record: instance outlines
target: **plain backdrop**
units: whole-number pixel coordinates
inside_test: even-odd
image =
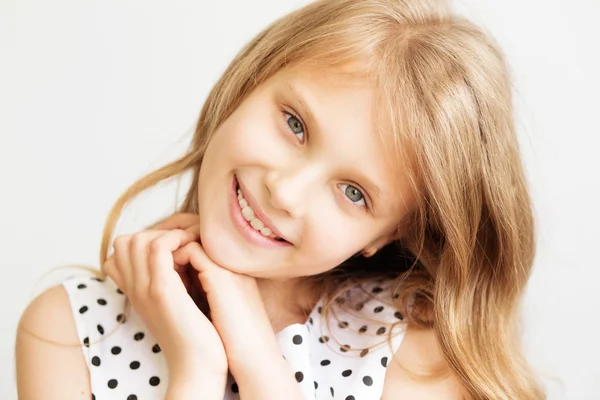
[[[184,149],[208,91],[239,48],[273,19],[305,3],[297,0],[224,0],[214,1],[184,0],[166,1],[144,0],[0,0],[0,399],[15,399],[14,340],[19,316],[33,297],[58,279],[64,271],[44,276],[54,267],[71,264],[98,265],[99,245],[105,216],[118,195],[138,177],[178,155]],[[455,7],[490,30],[504,48],[513,72],[518,128],[538,221],[538,253],[524,308],[524,338],[528,356],[548,387],[550,399],[600,399],[600,320],[599,193],[600,40],[600,0],[462,0]],[[176,186],[171,185],[142,198],[135,210],[126,213],[119,230],[133,229],[167,213],[174,206]]]

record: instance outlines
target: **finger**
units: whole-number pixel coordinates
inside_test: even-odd
[[[157,297],[161,297],[171,288],[179,287],[187,291],[183,282],[176,273],[182,272],[182,264],[175,263],[173,257],[173,252],[185,245],[195,240],[196,235],[190,232],[180,229],[167,231],[164,235],[151,242],[150,251],[148,256],[148,260],[150,275],[150,288],[151,294]]]
[[[152,242],[166,233],[168,231],[148,230],[134,234],[130,240],[129,251],[129,255],[130,267],[133,274],[132,277],[132,286],[136,293],[142,295],[147,293],[150,283],[149,258],[150,246],[152,246]]]
[[[179,229],[186,229],[194,225],[199,223],[199,217],[197,214],[189,213],[177,213],[166,219],[160,222],[156,225],[154,229],[166,230]]]
[[[215,264],[207,255],[200,244],[196,242],[190,242],[173,253],[173,259],[176,264],[186,265],[189,264],[197,271],[198,280],[199,279],[204,291],[208,293],[214,285],[218,286],[214,279],[215,275],[215,272],[223,272],[227,271]],[[211,280],[208,276],[212,276]]]
[[[173,237],[177,235],[185,235],[184,239],[180,242],[180,247],[182,247],[189,243],[198,241],[200,237],[199,232],[199,224],[197,224],[184,230],[180,230],[179,229],[180,233],[170,233]],[[187,272],[188,267],[188,263],[182,264],[176,263],[173,259],[173,266],[176,272],[177,272],[182,276],[188,277]],[[165,234],[171,232],[169,231],[165,231]]]
[[[103,271],[114,281],[116,285],[122,292],[126,293],[125,283],[121,274],[118,269],[116,265],[115,260],[112,254],[105,262],[103,267]]]
[[[122,235],[115,238],[113,245],[114,251],[112,256],[113,260],[112,262],[115,270],[113,274],[120,277],[121,283],[120,289],[125,292],[131,292],[132,286],[132,274],[129,257],[129,242],[132,235]]]
[[[196,242],[190,242],[174,252],[173,255],[173,261],[179,265],[185,265],[189,264],[200,273],[205,272],[215,265],[206,254],[200,244]]]
[[[200,239],[200,226],[199,224],[195,224],[185,229],[187,231],[192,233],[196,235],[196,239],[194,240],[199,241]]]

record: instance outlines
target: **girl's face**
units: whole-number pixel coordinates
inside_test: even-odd
[[[235,272],[263,278],[289,278],[317,274],[332,269],[361,250],[371,247],[381,248],[395,234],[399,220],[409,211],[414,203],[404,167],[386,163],[384,145],[376,131],[372,112],[372,92],[364,82],[348,82],[333,72],[281,71],[252,92],[215,133],[204,156],[199,177],[199,195],[200,231],[204,249],[216,263]]]

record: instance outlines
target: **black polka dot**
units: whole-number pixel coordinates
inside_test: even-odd
[[[92,280],[103,283],[105,281],[99,278],[91,278]]]
[[[365,325],[364,325],[359,329],[359,333],[364,333],[366,332],[368,327]]]
[[[364,376],[362,380],[363,380],[363,383],[367,386],[371,386],[373,383],[373,379],[369,376]]]
[[[295,345],[299,345],[302,344],[303,340],[301,335],[294,335],[293,339],[292,340]]]
[[[153,353],[157,353],[161,352],[161,349],[159,345],[157,344],[155,344],[152,348]]]
[[[399,294],[394,294],[393,297],[394,300],[397,300],[399,298]]]
[[[113,355],[117,355],[121,353],[121,348],[119,346],[115,346],[111,348],[111,352]]]
[[[89,337],[87,337],[83,339],[83,344],[87,347],[89,347]]]
[[[98,356],[94,356],[91,361],[92,365],[96,366],[100,366],[101,362],[100,358]]]
[[[332,398],[334,395],[334,391],[333,387],[330,387],[330,391]]]
[[[373,313],[381,313],[379,312],[383,311],[384,307],[382,306],[379,306],[375,307],[373,311],[375,312]]]
[[[394,316],[398,319],[403,320],[404,318],[402,314],[403,313],[401,313],[398,311],[397,310],[394,314]]]
[[[372,293],[376,293],[374,294],[381,293],[383,290],[383,288],[377,286],[372,289]]]
[[[329,337],[327,336],[322,336],[319,338],[319,342],[321,343],[325,343],[329,341]]]
[[[100,334],[104,334],[104,329],[101,325],[97,325],[97,329]]]
[[[84,284],[80,284],[76,287],[79,289],[85,289],[87,286]]]
[[[79,313],[82,314],[83,314],[88,311],[88,307],[87,306],[83,306],[79,309]]]
[[[295,373],[295,378],[298,383],[302,382],[304,378],[304,374],[301,372],[299,371]]]
[[[322,312],[322,308],[320,305],[318,308],[318,313],[321,314]]]
[[[377,335],[381,335],[385,333],[386,332],[386,328],[384,327],[380,327],[376,332]]]
[[[154,376],[150,378],[149,382],[151,386],[158,386],[160,383],[160,378],[156,376]]]
[[[134,340],[138,341],[142,340],[145,336],[146,335],[142,332],[139,332],[134,335]]]
[[[361,304],[358,304],[355,308],[356,311],[361,311],[364,307],[364,303],[359,303]]]
[[[355,397],[352,395],[350,395],[346,397],[345,400],[355,400]]]
[[[327,359],[325,359],[320,362],[321,367],[322,366],[327,366],[331,364],[331,361]]]
[[[343,377],[347,377],[351,375],[352,374],[352,370],[345,370],[342,373],[342,375]]]
[[[314,323],[313,319],[311,316],[309,319],[309,322],[312,326]]]
[[[239,391],[239,389],[237,383],[233,383],[231,386],[231,391],[234,393],[238,393]]]
[[[369,353],[369,349],[363,349],[360,354],[360,357],[364,357]]]
[[[131,368],[129,369],[135,370],[139,368],[140,366],[140,362],[136,361],[132,361],[129,366]]]
[[[348,352],[346,351],[350,350],[350,346],[346,344],[340,347],[340,351],[343,352]]]
[[[117,290],[116,290],[118,294],[119,294],[123,295],[124,293],[121,289],[117,288]]]
[[[338,327],[344,329],[342,328],[347,328],[349,324],[347,321],[343,321],[339,322]]]
[[[97,299],[97,302],[98,304],[103,306],[107,304],[107,301],[105,299],[99,298],[101,299]]]
[[[134,394],[132,394],[128,396],[127,399],[128,400],[138,400],[138,397]]]
[[[387,367],[388,358],[387,357],[383,357],[381,360],[381,364],[383,367]]]
[[[315,380],[314,382],[314,386],[315,390],[318,389],[318,384]]]
[[[126,322],[126,318],[124,314],[119,314],[116,319],[117,321],[117,322],[121,323],[125,323]]]
[[[117,387],[118,383],[119,382],[115,379],[110,379],[108,382],[108,387],[111,389],[113,389]]]
[[[92,392],[92,400],[96,400],[95,396]]]

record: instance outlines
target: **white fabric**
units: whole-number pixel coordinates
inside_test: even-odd
[[[383,285],[372,284],[354,288],[338,300],[354,311],[340,312],[340,307],[335,307],[336,312],[326,318],[321,315],[322,302],[318,303],[305,324],[296,324],[286,327],[276,335],[283,356],[291,367],[306,399],[334,399],[353,400],[380,399],[382,392],[386,366],[403,339],[405,326],[401,320],[402,316],[391,305],[390,290]],[[163,399],[168,383],[168,372],[164,357],[158,345],[137,314],[131,309],[125,314],[125,297],[110,279],[105,281],[87,276],[69,278],[62,283],[68,294],[82,348],[90,374],[93,399],[154,400]],[[230,375],[224,400],[239,400],[235,382]],[[259,369],[262,361],[257,358],[256,364]]]

